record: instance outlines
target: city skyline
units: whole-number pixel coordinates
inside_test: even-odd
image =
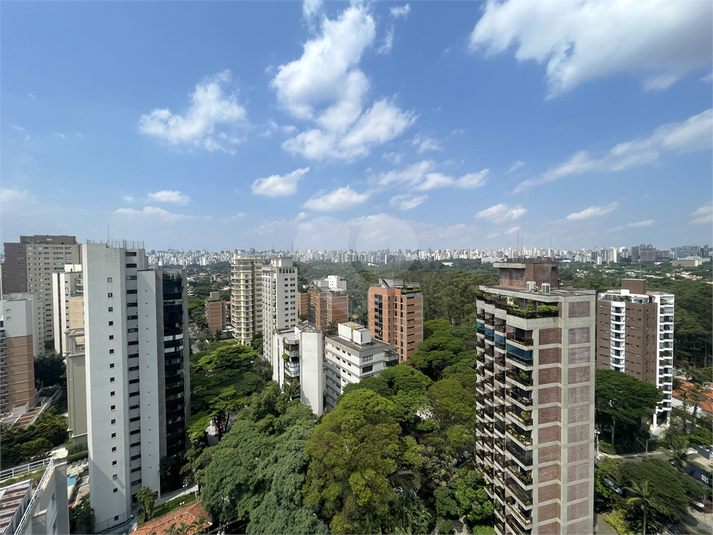
[[[147,249],[270,250],[356,250],[514,247],[519,234],[525,247],[565,250],[651,244],[661,249],[684,243],[710,244],[713,219],[710,2],[530,3],[515,0],[499,3],[323,3],[311,0],[301,3],[108,3],[56,4],[12,3],[3,5],[2,134],[2,241],[15,241],[22,235],[58,232],[77,236],[78,240],[143,239]]]

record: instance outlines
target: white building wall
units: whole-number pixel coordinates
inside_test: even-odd
[[[320,415],[324,412],[323,394],[324,390],[323,353],[322,333],[316,330],[312,332],[300,331],[300,401],[304,404],[310,406],[315,414]]]
[[[273,371],[277,369],[282,361],[281,358],[275,360],[277,354],[273,348],[274,335],[278,330],[296,327],[298,318],[297,303],[297,268],[293,266],[293,261],[291,257],[279,257],[271,260],[269,267],[263,268],[262,275],[263,289],[262,293],[263,325],[263,357],[271,360]],[[282,356],[280,351],[278,356]]]

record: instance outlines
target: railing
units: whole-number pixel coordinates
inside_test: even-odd
[[[33,511],[35,502],[39,493],[38,490],[43,488],[52,473],[54,463],[54,459],[50,458],[48,464],[45,469],[45,471],[40,481],[33,491],[32,497],[14,533],[22,533],[25,525],[34,515],[34,511]]]
[[[527,406],[531,406],[533,402],[533,400],[529,398],[522,397],[511,388],[507,391],[507,395],[516,401],[523,405]]]
[[[523,525],[529,528],[532,524],[532,521],[530,517],[525,517],[519,510],[516,504],[507,500],[507,505],[510,511],[515,514],[516,517],[521,521]]]
[[[507,466],[508,471],[518,479],[523,485],[528,486],[532,485],[532,480],[531,471],[524,472],[522,471],[518,471],[512,463],[509,463]]]
[[[509,480],[507,486],[508,490],[522,503],[527,506],[532,506],[532,492],[521,489],[517,483],[513,480]]]
[[[521,411],[518,414],[515,409],[509,408],[507,411],[509,415],[513,417],[524,425],[527,426],[532,426],[533,424],[531,416],[531,412],[525,411]],[[528,417],[527,419],[522,417],[522,413],[525,413]]]
[[[527,338],[517,337],[515,333],[508,333],[507,335],[507,339],[513,341],[522,345],[530,346],[533,345],[533,340]]]
[[[48,458],[23,465],[21,465],[3,470],[0,473],[0,482],[5,480],[14,478],[24,473],[36,471],[39,467],[46,467],[52,463],[52,458],[48,456]]]
[[[519,374],[521,373],[516,373],[510,370],[507,370],[506,374],[508,378],[509,378],[525,386],[533,386],[533,381],[531,373],[524,375]]]
[[[524,450],[512,442],[508,441],[506,444],[506,450],[525,466],[532,466],[532,452]]]

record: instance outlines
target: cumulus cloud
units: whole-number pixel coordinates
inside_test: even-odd
[[[147,199],[152,202],[171,203],[185,205],[190,202],[190,197],[181,193],[180,191],[170,190],[164,190],[154,193],[150,193],[147,195]]]
[[[428,196],[426,195],[416,196],[409,194],[400,194],[402,195],[397,195],[391,198],[390,205],[397,208],[402,211],[410,210],[418,206],[427,200]]]
[[[502,203],[490,207],[475,214],[475,218],[483,218],[495,223],[502,223],[508,221],[513,221],[519,218],[527,212],[527,209],[521,206],[520,204],[512,206]]]
[[[190,216],[175,214],[161,208],[155,207],[147,206],[140,210],[125,208],[118,209],[112,214],[131,220],[156,221],[164,223],[173,223],[191,218]]]
[[[396,18],[406,18],[410,12],[410,4],[406,4],[403,6],[394,7],[390,8],[390,13],[391,17]]]
[[[313,159],[337,158],[351,160],[368,154],[371,146],[384,143],[398,136],[416,120],[415,115],[396,106],[391,99],[384,98],[375,102],[367,111],[363,110],[370,82],[358,66],[365,49],[373,46],[376,35],[376,25],[367,5],[360,4],[349,7],[335,21],[323,17],[320,34],[305,44],[303,54],[299,59],[280,66],[270,85],[276,92],[280,105],[296,118],[314,122],[316,127],[305,131],[282,143],[285,150]]]
[[[383,42],[377,50],[377,53],[382,54],[389,54],[393,47],[394,38],[395,34],[395,29],[392,25],[388,30],[385,37]]]
[[[711,62],[711,19],[713,15],[710,2],[671,2],[667,0],[653,0],[646,2],[583,0],[564,2],[553,0],[548,1],[512,0],[498,2],[490,0],[469,39],[472,51],[481,50],[487,55],[499,54],[513,47],[518,61],[534,60],[546,66],[549,98],[556,97],[584,82],[618,73],[646,73],[643,85],[644,90],[664,89],[692,70],[709,66]]]
[[[29,193],[25,190],[12,189],[6,188],[0,188],[0,202],[3,206],[8,207],[15,203],[22,201],[28,198]]]
[[[608,230],[607,232],[615,232],[620,231],[626,228],[637,228],[650,226],[654,224],[656,220],[650,219],[649,220],[645,220],[637,222],[628,223],[625,225],[621,225]]]
[[[419,191],[423,191],[443,187],[453,187],[461,189],[472,189],[484,185],[489,169],[484,169],[477,173],[469,173],[458,178],[431,171],[435,170],[435,162],[431,160],[424,160],[400,170],[393,170],[379,175],[371,180],[375,187],[385,188],[400,185]]]
[[[315,211],[324,211],[343,210],[348,209],[363,203],[368,200],[371,195],[370,192],[359,193],[351,189],[351,186],[346,186],[327,193],[319,193],[304,203],[304,208]]]
[[[251,189],[254,194],[274,197],[292,195],[297,192],[297,182],[308,172],[310,168],[306,168],[298,169],[283,176],[277,175],[273,175],[269,177],[256,180],[252,185]]]
[[[429,138],[423,139],[420,135],[416,135],[412,142],[412,145],[418,145],[418,150],[419,154],[427,150],[431,150],[442,151],[444,150],[439,144],[437,140],[433,138]]]
[[[142,115],[139,124],[139,132],[159,138],[173,145],[186,144],[204,148],[209,151],[219,151],[235,153],[235,151],[225,146],[225,141],[235,144],[241,141],[222,132],[217,136],[221,141],[214,138],[217,125],[235,126],[245,121],[247,111],[238,103],[236,93],[224,94],[224,88],[232,78],[230,71],[226,70],[200,82],[191,96],[191,106],[184,116],[174,114],[168,109],[155,109],[148,114]]]
[[[710,149],[713,132],[713,109],[709,109],[701,113],[693,116],[682,122],[665,124],[658,128],[647,138],[639,138],[626,142],[620,143],[601,156],[597,157],[584,150],[577,152],[566,161],[547,170],[536,177],[521,182],[515,189],[515,193],[565,177],[580,175],[591,171],[606,172],[615,172],[651,163],[659,159],[662,154],[667,152],[682,153]]]
[[[618,202],[614,202],[604,206],[592,206],[580,212],[569,214],[565,219],[569,221],[576,221],[589,219],[606,215],[614,211],[618,208],[619,204]]]
[[[713,203],[702,206],[691,214],[695,218],[689,222],[691,224],[709,224],[713,223]]]

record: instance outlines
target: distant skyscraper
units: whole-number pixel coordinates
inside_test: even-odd
[[[528,259],[494,264],[500,271],[500,285],[481,286],[482,296],[477,299],[477,409],[478,431],[476,462],[482,468],[487,482],[486,491],[493,501],[496,534],[588,534],[593,530],[594,446],[595,295],[593,291],[566,289],[559,286],[557,262],[551,260]]]
[[[233,257],[232,265],[231,316],[231,322],[233,329],[233,335],[238,344],[249,345],[254,335],[263,333],[262,286],[262,272],[266,257],[260,256],[240,256],[236,253]]]
[[[399,362],[407,362],[410,357],[417,349],[418,344],[423,340],[423,296],[418,283],[405,283],[399,279],[379,279],[379,285],[371,286],[368,292],[368,325],[373,337],[398,347],[399,357]]]
[[[597,330],[597,366],[602,369],[610,369],[626,373],[656,386],[664,395],[664,399],[659,404],[654,417],[654,426],[666,423],[670,415],[672,401],[673,377],[674,294],[662,292],[647,292],[647,284],[645,280],[631,279],[623,279],[621,289],[613,289],[599,294]]]
[[[15,293],[30,292],[36,296],[40,347],[35,348],[36,355],[44,354],[44,341],[53,339],[54,333],[52,306],[51,273],[64,271],[64,264],[78,264],[80,260],[79,247],[74,236],[53,235],[38,235],[34,236],[21,236],[19,243],[4,243],[5,260],[2,272],[3,282],[2,286],[5,293]]]
[[[99,532],[126,521],[130,515],[136,492],[144,485],[160,493],[160,461],[165,456],[180,455],[186,448],[186,421],[190,413],[190,390],[187,334],[188,321],[185,271],[149,269],[143,245],[123,242],[114,248],[102,243],[83,244],[83,270],[90,498],[96,519],[95,531]]]
[[[35,387],[34,360],[37,345],[42,343],[38,335],[35,294],[19,294],[5,295],[0,301],[0,416],[13,413],[19,416],[35,406]]]
[[[298,315],[297,290],[297,268],[293,264],[292,257],[278,257],[271,259],[269,266],[265,266],[262,271],[262,294],[263,324],[263,356],[270,361],[274,355],[272,348],[274,341],[273,335],[279,330],[286,329],[292,329],[297,325]],[[274,370],[276,364],[272,361]]]

